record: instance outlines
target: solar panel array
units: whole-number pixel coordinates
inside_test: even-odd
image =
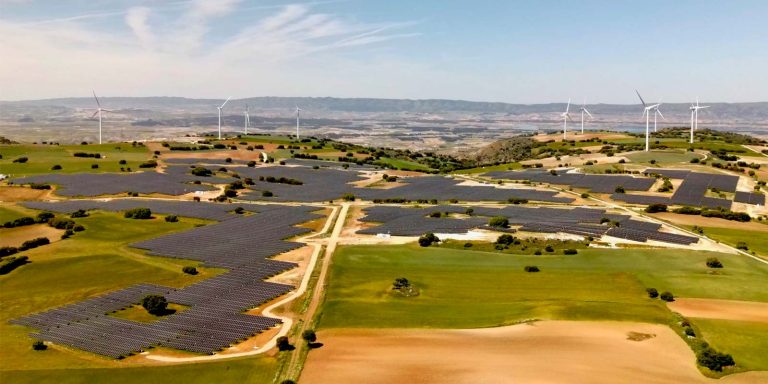
[[[156,193],[171,195],[179,195],[197,191],[210,191],[218,189],[212,186],[201,184],[193,184],[194,180],[204,183],[227,183],[233,180],[228,177],[197,177],[190,174],[188,166],[170,166],[165,168],[163,173],[152,171],[129,173],[88,173],[66,174],[46,174],[13,179],[15,184],[46,183],[58,185],[57,194],[64,196],[92,196],[118,194],[128,192],[136,192],[146,194]]]
[[[43,202],[27,202],[21,203],[26,207],[35,209],[61,213],[69,213],[79,210],[100,210],[116,212],[128,210],[134,208],[148,208],[154,213],[182,216],[218,221],[222,221],[241,217],[231,212],[240,207],[247,211],[255,212],[265,210],[265,206],[255,206],[251,204],[235,204],[195,202],[187,201],[167,201],[152,199],[130,198],[123,199],[113,199],[108,201],[90,200],[74,200]]]
[[[626,175],[603,175],[559,172],[554,176],[547,170],[534,169],[536,170],[516,171],[500,171],[485,173],[486,176],[499,179],[522,180],[560,185],[567,185],[578,188],[585,188],[597,193],[613,193],[618,186],[622,186],[625,190],[642,191],[646,191],[654,184],[655,180],[651,178],[641,177],[634,177]]]
[[[660,224],[630,219],[630,216],[608,213],[604,210],[579,207],[575,208],[564,208],[509,206],[502,208],[472,207],[472,216],[463,218],[447,216],[429,217],[432,212],[459,214],[467,212],[467,207],[451,206],[438,206],[426,208],[409,208],[390,206],[377,206],[365,210],[366,215],[361,221],[380,224],[375,227],[363,229],[357,232],[363,234],[387,233],[400,236],[417,236],[428,232],[437,233],[465,233],[474,228],[488,228],[486,224],[490,217],[502,216],[507,218],[511,226],[520,226],[519,231],[551,233],[567,233],[576,235],[597,237],[607,235],[643,242],[654,240],[679,244],[697,243],[698,238],[662,232]],[[601,223],[605,219],[618,223],[618,227]]]
[[[757,205],[765,205],[765,195],[761,193],[744,192],[736,191],[734,201],[742,203]]]
[[[709,188],[716,188],[721,191],[730,192],[735,192],[738,180],[738,176],[712,174],[693,172],[687,172],[684,176],[682,184],[675,191],[671,198],[673,204],[714,208],[720,207],[730,209],[732,202],[726,199],[708,197],[704,196]],[[645,173],[659,173],[665,171],[660,169],[647,169]]]
[[[244,310],[256,307],[294,289],[289,285],[265,282],[266,278],[295,267],[294,263],[270,260],[271,256],[303,246],[304,244],[282,240],[310,230],[292,226],[321,216],[311,213],[316,207],[259,206],[260,213],[250,216],[239,216],[214,224],[137,243],[132,246],[149,250],[149,254],[198,260],[208,267],[228,268],[227,272],[180,289],[147,284],[141,284],[94,298],[13,320],[12,323],[33,327],[40,330],[33,337],[66,345],[110,357],[119,358],[159,345],[199,353],[213,353],[270,328],[281,322],[277,319],[243,314]],[[169,302],[190,306],[186,310],[165,316],[151,323],[143,323],[114,317],[109,314],[136,304],[148,293],[163,294]]]

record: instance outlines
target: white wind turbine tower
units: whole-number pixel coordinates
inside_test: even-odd
[[[657,116],[661,116],[661,118],[665,120],[665,119],[659,108],[662,103],[660,102],[655,106],[654,111],[654,133],[658,132],[657,131]]]
[[[226,99],[226,100],[222,105],[217,107],[218,113],[218,137],[219,141],[222,137],[221,132],[221,124],[222,110],[223,108],[231,98],[231,96]]]
[[[692,104],[690,108],[691,112],[691,126],[690,143],[692,144],[694,140],[694,130],[698,130],[698,110],[701,109],[709,108],[709,106],[700,106],[699,103],[698,96],[695,105]]]
[[[567,120],[572,120],[569,113],[570,102],[571,102],[570,98],[569,98],[565,112],[560,115],[563,117],[563,141],[567,140],[566,139],[567,125]]]
[[[590,118],[594,118],[593,117],[589,111],[587,109],[584,101],[580,109],[581,115],[581,134],[584,134],[584,116],[585,112]]]
[[[245,135],[248,135],[248,129],[250,121],[249,114],[249,108],[247,104],[246,105],[246,106],[244,114],[244,131]]]
[[[95,93],[96,92],[92,90],[94,98],[97,104],[97,109],[91,117],[91,119],[95,117],[98,113],[99,123],[99,144],[102,144],[102,111],[107,112],[113,112],[113,111],[102,108],[98,99]]]
[[[300,127],[300,113],[302,110],[297,106],[295,107],[296,113],[296,138],[298,142],[300,139],[299,131]]]
[[[644,107],[643,116],[647,117],[646,118],[646,130],[645,147],[645,151],[648,152],[649,150],[649,137],[650,133],[649,126],[650,111],[656,111],[659,105],[660,104],[647,105],[640,95],[636,89],[636,92],[642,103]]]

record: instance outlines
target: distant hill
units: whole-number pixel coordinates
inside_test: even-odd
[[[423,113],[456,112],[521,115],[536,114],[547,114],[561,112],[565,109],[565,103],[533,104],[514,104],[495,102],[480,102],[457,100],[431,99],[420,100],[400,99],[309,97],[252,97],[254,98],[232,99],[228,105],[230,109],[241,109],[246,103],[255,110],[262,109],[290,109],[298,105],[305,109],[313,111],[344,112],[382,112],[395,113],[400,112]],[[162,111],[208,112],[222,103],[224,99],[194,99],[179,97],[101,97],[103,105],[111,108]],[[719,118],[739,118],[739,120],[768,120],[768,102],[738,103],[707,103],[712,107],[708,112],[714,114]],[[0,101],[0,110],[19,112],[32,108],[94,108],[94,102],[91,97],[17,101]],[[608,104],[587,104],[588,109],[595,115],[612,115],[639,114],[642,110],[639,104],[630,105]],[[688,103],[663,104],[662,111],[674,114],[687,113],[689,107]],[[571,105],[575,116],[578,112],[578,105]]]

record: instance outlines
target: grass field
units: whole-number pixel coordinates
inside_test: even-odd
[[[488,166],[472,168],[460,170],[455,171],[454,173],[459,174],[480,174],[489,172],[500,171],[515,170],[522,169],[522,165],[519,163],[509,163],[492,166]]]
[[[165,384],[182,383],[186,384],[237,383],[267,384],[273,382],[278,362],[276,358],[264,357],[257,358],[233,359],[217,362],[167,366],[156,366],[129,368],[60,369],[46,369],[30,371],[19,370],[9,371],[0,371],[0,379],[3,383],[24,384],[70,384],[93,383],[128,384],[140,383],[145,384]],[[30,358],[38,358],[53,351],[35,352],[36,356],[30,356]]]
[[[692,146],[687,139],[677,138],[662,138],[656,139],[651,134],[651,146],[652,150],[655,146],[662,145],[671,148],[675,148],[686,149],[692,147],[696,149],[712,150],[725,150],[729,152],[740,153],[746,151],[746,149],[737,144],[729,144],[719,140],[711,141],[702,141],[700,137],[695,137],[695,141]],[[645,140],[644,137],[640,138],[621,139],[609,140],[610,143],[629,144],[644,144]],[[659,144],[654,143],[658,140]]]
[[[120,143],[112,143],[99,145],[21,145],[0,145],[0,153],[2,157],[0,161],[0,174],[9,174],[15,177],[29,175],[47,173],[111,172],[120,172],[120,168],[130,168],[134,171],[139,170],[139,164],[151,158],[149,150],[145,147],[135,147],[130,144]],[[76,157],[72,156],[76,152],[97,153],[102,155],[101,159]],[[20,157],[27,157],[28,161],[24,163],[13,163],[13,160]],[[50,170],[53,165],[61,165],[63,169],[56,171]],[[125,165],[118,164],[120,160],[127,160]],[[98,164],[99,168],[91,169],[92,164]]]
[[[637,152],[624,156],[634,163],[641,163],[650,164],[650,160],[655,160],[657,165],[667,164],[668,165],[682,163],[690,163],[690,160],[694,158],[702,159],[702,156],[698,154],[681,150],[652,150],[648,152]]]
[[[748,370],[768,370],[768,324],[763,323],[725,320],[701,319],[692,319],[693,323],[699,330],[706,341],[716,349],[731,354],[738,365]]]
[[[9,203],[4,203],[0,208],[0,224],[17,219],[23,217],[28,216],[33,218],[37,215],[37,211],[32,210]]]
[[[704,227],[704,234],[710,238],[735,247],[740,242],[745,242],[750,250],[748,251],[753,251],[758,255],[764,257],[768,257],[768,235],[762,233],[758,233],[735,229],[712,227]]]
[[[2,338],[0,350],[0,370],[78,368],[116,366],[116,361],[83,352],[67,353],[54,349],[39,353],[31,349],[30,329],[8,324],[10,319],[74,302],[108,291],[123,288],[142,282],[146,282],[179,287],[207,278],[222,271],[198,267],[199,274],[194,276],[182,273],[182,267],[188,265],[197,266],[197,262],[185,260],[146,256],[139,250],[127,247],[129,243],[158,236],[163,234],[190,229],[203,221],[184,218],[179,223],[167,223],[161,218],[150,220],[127,220],[117,213],[94,212],[88,217],[75,220],[87,229],[75,234],[72,238],[24,252],[32,262],[0,277],[0,300],[3,304],[3,310],[0,314],[0,334]]]
[[[322,327],[424,327],[463,328],[496,326],[530,318],[569,319],[603,319],[634,320],[667,323],[669,314],[659,301],[647,299],[644,291],[645,287],[655,287],[660,291],[669,290],[681,297],[704,297],[762,301],[768,301],[768,268],[741,256],[717,254],[726,265],[720,274],[711,274],[705,264],[706,258],[714,255],[708,252],[641,250],[608,250],[600,249],[580,250],[578,255],[524,256],[429,247],[425,249],[410,245],[400,246],[351,246],[341,248],[335,256],[329,285],[328,298],[321,322]],[[392,282],[397,277],[407,277],[422,291],[418,297],[408,298],[394,297],[388,293]],[[538,265],[542,271],[538,273],[522,272],[525,265]]]
[[[377,165],[385,165],[390,166],[396,169],[402,170],[421,171],[429,171],[431,168],[423,164],[411,161],[404,160],[391,158],[382,158],[374,163]]]

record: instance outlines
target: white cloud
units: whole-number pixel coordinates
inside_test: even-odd
[[[148,23],[150,14],[151,12],[149,8],[145,7],[134,7],[129,9],[125,17],[125,22],[131,29],[134,34],[145,47],[151,47],[154,42],[154,36]]]

